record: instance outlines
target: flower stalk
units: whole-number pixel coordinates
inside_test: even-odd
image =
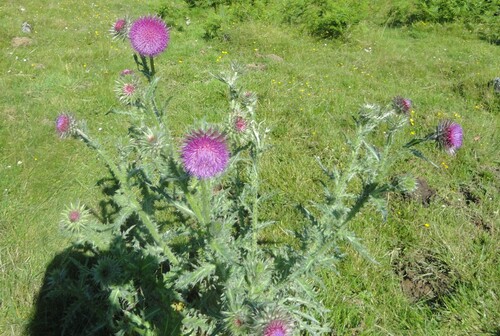
[[[158,232],[157,227],[150,218],[148,214],[145,213],[141,206],[137,201],[136,197],[130,188],[127,175],[116,165],[98,143],[94,141],[85,133],[80,129],[76,128],[76,133],[83,141],[97,152],[106,164],[112,174],[118,181],[120,187],[128,201],[131,208],[139,217],[141,221],[145,226],[156,245],[160,246],[171,263],[175,265],[179,264],[179,261],[170,248],[163,240]]]

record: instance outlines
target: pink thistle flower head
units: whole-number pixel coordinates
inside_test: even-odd
[[[87,226],[89,222],[89,218],[90,214],[89,210],[83,205],[78,201],[75,203],[70,204],[63,212],[60,224],[63,229],[71,233],[78,233],[83,231]]]
[[[133,22],[130,28],[129,36],[133,49],[142,56],[153,57],[158,55],[164,51],[167,47],[170,39],[169,30],[167,26],[162,19],[156,16],[146,16],[140,18]]]
[[[123,83],[119,83],[116,89],[117,94],[120,101],[125,104],[128,105],[134,104],[137,100],[138,96],[137,94],[138,88],[136,83],[132,82],[127,82]]]
[[[294,331],[294,324],[287,313],[280,309],[269,309],[265,308],[263,312],[261,317],[256,320],[257,324],[256,334],[263,336],[291,336]]]
[[[181,156],[184,168],[187,173],[199,179],[209,179],[218,175],[224,171],[228,165],[230,156],[225,137],[215,130],[209,130],[207,131],[199,130],[192,133],[186,137],[183,147],[181,151]]]
[[[136,86],[132,83],[126,83],[123,85],[122,92],[124,95],[129,97],[133,95],[136,91]]]
[[[288,322],[283,320],[278,319],[276,320],[271,320],[265,327],[263,331],[263,336],[287,336],[291,335],[291,330],[290,330]]]
[[[126,24],[126,20],[124,19],[120,19],[116,21],[114,25],[114,29],[116,32],[120,32],[121,31],[125,28]]]
[[[61,113],[56,119],[56,131],[59,136],[61,139],[69,137],[74,134],[75,130],[75,119],[70,115],[66,113]]]
[[[120,72],[120,76],[124,76],[133,75],[134,73],[134,71],[130,69],[125,69]]]
[[[248,124],[247,126],[247,121],[244,117],[240,116],[236,116],[234,120],[234,128],[237,133],[242,133],[246,131]]]
[[[81,217],[81,215],[80,211],[76,210],[72,210],[68,213],[68,217],[69,221],[73,223],[78,221]]]
[[[460,124],[454,122],[449,120],[444,120],[439,123],[437,130],[437,135],[436,140],[439,146],[451,155],[454,155],[458,149],[462,146],[463,136],[463,130]]]
[[[407,115],[409,115],[411,111],[412,106],[412,102],[410,99],[401,97],[402,96],[397,96],[393,98],[393,105],[397,112]]]
[[[140,98],[140,85],[137,79],[133,74],[121,78],[116,81],[115,91],[119,100],[126,105],[133,105],[137,103]]]
[[[119,39],[124,40],[127,36],[128,35],[129,21],[127,18],[119,18],[113,25],[109,31],[113,38],[114,39]]]

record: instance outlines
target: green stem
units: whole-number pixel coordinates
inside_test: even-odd
[[[91,140],[84,132],[77,128],[76,132],[90,147],[96,150],[117,180],[122,190],[130,203],[130,205],[133,210],[139,217],[141,221],[146,227],[155,243],[162,248],[169,261],[176,265],[180,263],[171,250],[163,240],[157,230],[156,226],[152,221],[148,214],[142,210],[142,207],[129,187],[127,177],[114,163],[102,149],[98,143]]]
[[[259,210],[258,212],[259,202],[258,192],[259,188],[259,183],[257,163],[257,158],[255,158],[251,161],[253,161],[253,176],[252,187],[254,191],[253,199],[252,212],[253,243],[256,247],[257,246],[258,240],[258,233],[256,229],[258,222]]]
[[[146,227],[156,244],[162,248],[165,254],[170,262],[175,265],[179,264],[178,260],[172,251],[162,239],[155,225],[147,213],[143,211],[141,205],[135,200],[134,196],[128,188],[124,191],[132,205],[136,213],[139,217],[141,221]]]
[[[356,201],[354,205],[349,211],[343,220],[342,224],[340,225],[342,226],[346,225],[363,207],[369,199],[370,196],[377,186],[376,184],[365,185],[361,194]]]
[[[90,147],[96,150],[101,157],[104,161],[113,175],[121,182],[119,178],[121,176],[121,172],[117,166],[114,163],[101,148],[100,144],[90,139],[82,130],[78,129],[76,129],[77,135],[81,137],[84,142]]]
[[[153,93],[151,97],[151,102],[152,108],[154,113],[159,127],[161,127],[165,132],[169,133],[167,127],[166,127],[159,109],[158,108],[155,98],[155,95],[153,90]],[[167,135],[170,137],[170,134]]]
[[[252,124],[252,129],[254,137],[254,142],[253,147],[251,150],[252,168],[251,179],[251,183],[253,194],[253,198],[251,218],[252,224],[252,241],[254,246],[256,247],[258,243],[258,233],[257,229],[259,220],[259,186],[259,169],[258,171],[259,163],[259,156],[261,152],[261,143],[258,131],[256,128],[255,124]]]
[[[207,179],[201,180],[201,186],[202,208],[202,223],[205,229],[211,220],[210,217],[210,212],[211,198],[210,187],[211,185],[210,180]]]
[[[393,142],[393,139],[395,135],[396,131],[396,129],[392,129],[391,131],[390,129],[387,138],[387,140],[384,147],[384,151],[381,157],[381,162],[379,162],[379,166],[374,169],[376,169],[380,170],[377,173],[377,175],[382,175],[380,176],[385,177],[391,165],[392,161],[388,159],[389,157]]]
[[[150,82],[151,80],[154,76],[155,74],[155,70],[154,61],[153,57],[150,57],[150,73],[149,71],[150,77],[149,75]]]
[[[358,130],[355,142],[353,145],[353,149],[350,156],[349,162],[349,166],[347,170],[341,174],[341,178],[335,188],[335,192],[337,199],[341,199],[345,192],[348,183],[352,177],[351,176],[353,173],[355,167],[358,163],[358,157],[362,142],[363,138],[362,131],[358,129]]]
[[[414,146],[423,142],[434,140],[436,139],[438,134],[436,133],[430,133],[432,134],[428,134],[426,137],[422,138],[417,138],[410,141],[403,146],[403,148],[409,148]]]

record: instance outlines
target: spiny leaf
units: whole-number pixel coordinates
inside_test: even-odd
[[[341,238],[349,243],[355,250],[357,252],[366,259],[371,262],[378,265],[379,264],[371,255],[366,248],[354,234],[354,233],[344,230],[340,230],[339,233],[340,238]]]
[[[177,280],[176,287],[180,289],[186,289],[191,286],[193,286],[198,283],[207,278],[214,273],[215,269],[215,265],[206,263],[199,266],[193,271],[182,274]]]
[[[412,149],[414,148],[410,149],[410,152],[417,157],[426,161],[433,165],[434,167],[439,168],[437,165],[430,160],[425,157],[423,153],[416,149]]]
[[[370,202],[376,207],[379,212],[381,212],[383,219],[384,223],[387,219],[388,212],[387,207],[387,201],[385,198],[379,197],[370,197]]]
[[[213,251],[219,256],[225,259],[226,262],[231,263],[235,262],[239,259],[238,256],[233,249],[231,249],[229,245],[226,241],[222,241],[221,239],[214,239],[210,242],[210,246]]]
[[[364,140],[363,139],[363,143],[368,150],[379,163],[381,160],[381,156],[377,148],[374,146],[370,144]]]

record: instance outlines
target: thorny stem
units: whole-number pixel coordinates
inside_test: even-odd
[[[77,128],[76,132],[84,141],[87,145],[96,150],[110,170],[113,175],[117,178],[122,190],[130,203],[130,205],[134,212],[138,215],[142,222],[146,227],[156,244],[162,248],[165,254],[171,263],[176,265],[180,263],[177,258],[163,240],[158,232],[155,224],[151,220],[147,213],[145,213],[140,204],[136,199],[128,184],[128,179],[124,173],[120,170],[102,149],[100,145],[94,141],[93,141],[81,130]]]
[[[341,225],[342,226],[343,226],[349,222],[363,207],[369,199],[370,195],[376,190],[377,184],[373,183],[375,184],[369,184],[364,187],[361,194],[357,199],[356,202],[351,208],[345,217]]]
[[[410,141],[403,146],[403,148],[409,148],[414,146],[423,142],[434,140],[438,137],[438,133],[436,132],[428,134],[425,138],[420,138],[414,139]]]
[[[355,142],[352,146],[352,149],[349,161],[349,166],[347,170],[342,174],[340,179],[335,188],[335,194],[339,200],[343,196],[347,187],[348,182],[351,180],[354,175],[354,169],[358,162],[358,157],[362,142],[362,131],[358,129],[358,130]]]
[[[201,184],[202,210],[202,223],[204,228],[208,227],[207,226],[210,222],[210,206],[211,200],[210,185],[210,181],[208,180],[203,180],[202,179]]]
[[[150,84],[155,74],[155,70],[153,57],[150,57],[150,66],[148,66],[147,58],[145,56],[141,55],[140,54],[141,61],[138,60],[137,54],[133,54],[135,55],[133,56],[137,66],[142,73],[146,76],[147,79]],[[142,67],[142,69],[139,68]]]
[[[253,243],[256,247],[258,240],[258,233],[256,229],[258,225],[259,209],[259,194],[258,196],[259,188],[259,157],[262,151],[261,147],[262,147],[260,136],[258,131],[254,122],[252,122],[252,128],[251,128],[254,140],[253,149],[252,147],[250,154],[252,163],[251,180],[252,189],[254,193],[253,197],[252,212],[252,221]]]
[[[155,115],[159,126],[166,132],[168,132],[167,128],[161,116],[160,110],[158,109],[154,94],[154,91],[157,89],[154,89],[151,99],[151,103],[153,111]],[[168,134],[169,136],[171,135],[169,134]]]
[[[154,58],[152,57],[150,57],[150,82],[152,77],[153,78],[155,74]]]

